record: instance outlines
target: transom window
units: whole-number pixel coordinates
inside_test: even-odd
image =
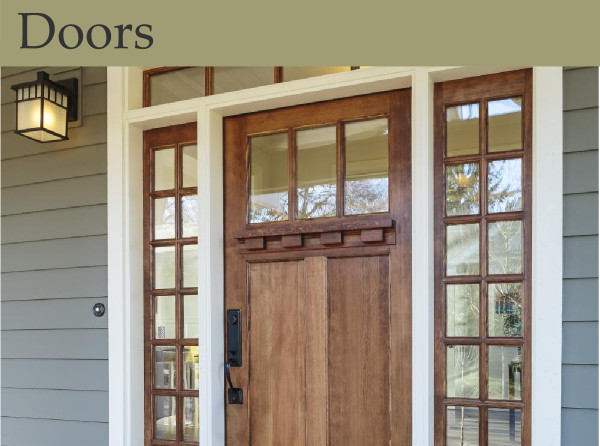
[[[198,444],[199,391],[198,304],[198,252],[197,161],[196,124],[185,125],[147,131],[144,136],[144,175],[145,305],[145,421],[145,445],[180,444]]]
[[[304,128],[292,128],[265,135],[250,136],[248,141],[249,153],[249,223],[259,223],[381,213],[389,212],[388,155],[388,117],[382,116],[363,120],[346,122],[341,121],[324,126]]]
[[[144,107],[184,100],[267,85],[354,70],[361,68],[347,66],[333,67],[274,67],[157,67],[144,70],[143,79],[143,86],[144,90],[143,101]]]
[[[488,446],[530,445],[530,288],[531,128],[531,70],[436,84],[436,254],[436,357],[436,445],[457,446]]]

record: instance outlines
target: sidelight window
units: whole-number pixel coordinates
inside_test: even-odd
[[[186,126],[146,131],[144,152],[145,174],[144,184],[145,296],[144,341],[145,347],[145,425],[147,446],[162,444],[166,441],[181,444],[198,443],[198,382],[199,378],[197,249],[198,221],[197,192],[197,148],[195,142],[195,126]]]
[[[530,445],[530,277],[530,248],[531,108],[530,70],[436,84],[436,242],[437,246],[436,271],[436,446]]]

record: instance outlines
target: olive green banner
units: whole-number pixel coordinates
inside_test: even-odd
[[[600,65],[599,2],[586,0],[508,0],[496,1],[474,0],[366,0],[358,1],[306,0],[300,1],[278,0],[169,0],[0,0],[0,64],[5,66],[120,65],[156,66],[169,65],[253,66],[272,65],[363,65]]]

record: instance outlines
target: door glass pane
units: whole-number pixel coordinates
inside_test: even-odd
[[[168,148],[154,151],[154,191],[174,189],[175,185],[175,148]]]
[[[183,400],[183,408],[184,412],[183,417],[183,440],[189,442],[199,442],[199,421],[198,398],[192,397],[185,397]]]
[[[521,446],[522,414],[520,409],[494,409],[490,408],[488,411],[488,446]]]
[[[488,358],[489,374],[488,393],[490,399],[517,400],[521,400],[522,368],[521,347],[517,346],[498,346],[492,345],[488,347]]]
[[[155,339],[172,339],[176,337],[175,318],[175,296],[154,296],[154,309]]]
[[[296,131],[297,159],[297,218],[312,218],[332,216],[336,215],[336,130],[335,126]]]
[[[217,94],[245,89],[266,85],[274,84],[274,67],[269,67],[214,67],[214,80],[213,93]]]
[[[154,383],[154,387],[158,389],[176,389],[176,346],[154,346],[154,364],[155,368]]]
[[[479,163],[469,163],[446,167],[446,212],[447,216],[479,214]]]
[[[479,398],[479,346],[469,345],[449,345],[446,347],[447,357],[447,397]]]
[[[255,223],[288,220],[288,133],[280,133],[271,135],[251,137],[250,142],[251,159],[250,174],[250,208],[249,223]]]
[[[447,314],[447,321],[446,336],[453,337],[461,336],[462,337],[469,337],[478,336],[479,330],[479,284],[453,284],[446,286]]]
[[[162,440],[176,440],[176,401],[175,397],[169,396],[154,396],[154,438]]]
[[[522,159],[518,158],[516,159],[492,161],[488,165],[488,210],[490,213],[522,211]]]
[[[151,102],[150,105],[158,105],[183,100],[201,97],[205,96],[205,67],[190,67],[187,68],[151,75],[149,79],[150,85]]]
[[[389,193],[388,186],[388,118],[381,118],[372,120],[349,123],[344,126],[345,140],[345,204],[344,211],[345,215],[367,214],[385,212],[389,211],[388,197]]]
[[[184,332],[183,337],[186,338],[198,338],[198,295],[183,295],[184,311],[184,324],[183,328]]]
[[[448,157],[479,154],[479,103],[461,105],[446,108],[446,151]]]
[[[165,198],[154,199],[154,239],[171,239],[175,238],[175,197],[169,197]]]
[[[184,245],[183,248],[183,288],[198,287],[198,249],[197,245]]]
[[[289,81],[336,73],[341,72],[350,71],[351,67],[347,66],[348,67],[283,67],[283,81]]]
[[[191,145],[187,145],[182,148],[182,187],[197,187],[198,176],[197,175],[197,147],[196,143]]]
[[[183,388],[187,390],[198,390],[199,386],[198,384],[199,374],[199,347],[195,346],[187,346],[183,348],[183,371],[184,375],[183,380]]]
[[[162,289],[175,288],[175,246],[167,246],[165,247],[158,247],[154,248],[154,289]]]
[[[448,406],[446,409],[447,428],[446,433],[446,446],[479,446],[479,409],[471,407]]]
[[[458,225],[449,225],[446,229],[446,257],[446,274],[449,276],[464,275],[475,275],[479,274],[479,224],[462,224]]]
[[[488,102],[488,152],[499,152],[513,150],[519,150],[523,148],[522,137],[522,98],[509,98]]]
[[[488,224],[488,260],[489,274],[518,274],[522,272],[522,221],[501,221]]]
[[[492,337],[518,337],[522,336],[522,283],[489,283],[488,288],[488,334]]]
[[[198,234],[198,199],[197,195],[193,195],[189,196],[181,196],[181,205],[182,237],[186,238],[189,237],[196,237]]]

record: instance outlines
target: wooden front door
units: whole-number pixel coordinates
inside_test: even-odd
[[[226,118],[225,123],[224,183],[225,193],[225,310],[241,310],[226,320],[226,350],[232,386],[242,390],[237,400],[229,400],[229,390],[225,388],[227,444],[231,446],[306,445],[407,445],[411,443],[411,265],[410,90],[400,90]],[[231,350],[237,329],[242,339],[239,351]]]

